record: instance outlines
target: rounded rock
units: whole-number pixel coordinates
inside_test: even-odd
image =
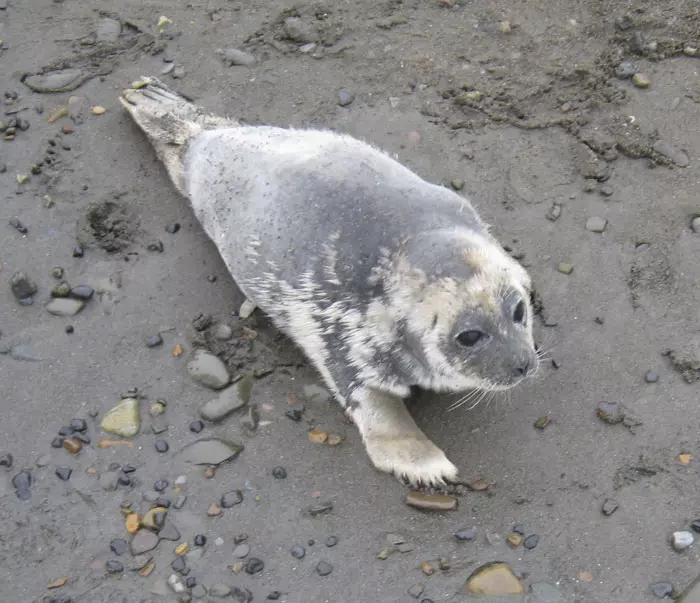
[[[261,572],[264,568],[264,562],[258,558],[252,557],[248,559],[248,560],[245,566],[245,572],[251,575]]]
[[[636,70],[635,64],[628,60],[622,60],[615,69],[615,74],[617,78],[622,79],[629,79],[635,74]]]
[[[660,377],[658,373],[654,371],[648,371],[645,375],[645,381],[648,383],[657,383]]]
[[[202,547],[206,544],[207,540],[206,536],[205,536],[201,534],[197,534],[194,538],[194,542],[195,546]]]
[[[337,545],[339,541],[339,539],[335,536],[330,536],[325,540],[325,545],[328,547],[333,547]]]
[[[204,424],[202,421],[198,420],[194,420],[189,424],[189,428],[191,432],[196,433],[200,433],[204,428]]]
[[[68,481],[72,473],[72,469],[65,467],[60,467],[55,470],[56,476],[62,481]]]
[[[320,576],[324,577],[330,575],[333,570],[333,566],[329,563],[325,561],[320,561],[316,567],[316,571]]]
[[[298,545],[296,545],[291,548],[290,552],[292,556],[298,559],[302,559],[305,555],[305,549]]]
[[[285,469],[280,466],[278,466],[273,468],[272,473],[273,477],[277,479],[284,479],[287,477],[287,473]]]
[[[114,560],[108,560],[105,564],[105,568],[107,572],[111,574],[120,573],[124,572],[124,566],[121,562]]]
[[[195,352],[193,359],[187,363],[187,371],[193,380],[209,388],[217,390],[222,389],[230,382],[230,375],[224,363],[216,356],[204,350],[200,349]]]
[[[540,537],[536,533],[526,537],[523,542],[523,546],[527,549],[530,550],[534,549],[538,545]]]
[[[698,234],[700,234],[700,216],[698,216],[693,219],[691,223],[691,227],[694,232]]]
[[[128,543],[123,539],[113,539],[110,543],[110,548],[113,553],[119,556],[126,554],[128,547]]]
[[[651,81],[647,75],[640,72],[638,72],[633,75],[632,81],[636,88],[644,89],[649,88],[651,84]]]
[[[247,544],[240,544],[235,548],[233,552],[233,556],[240,559],[247,557],[250,551],[250,546]]]
[[[694,537],[692,533],[688,531],[675,531],[672,536],[672,546],[678,553],[690,547],[694,542]]]
[[[222,508],[230,508],[241,503],[243,500],[243,496],[241,490],[234,490],[224,494],[221,499],[220,504]]]
[[[164,453],[168,451],[169,447],[168,443],[165,440],[159,439],[155,441],[155,450],[160,453]]]
[[[154,484],[154,489],[158,492],[163,492],[169,485],[169,484],[168,480],[157,480]]]
[[[670,597],[673,592],[673,587],[671,583],[665,582],[658,582],[660,583],[655,583],[650,586],[651,593],[655,596],[659,598],[663,598]]]
[[[465,528],[461,529],[454,534],[455,538],[460,541],[471,541],[475,539],[477,533],[476,528],[473,527],[468,529]]]
[[[83,419],[72,419],[70,425],[74,432],[83,432],[87,430],[87,422]]]

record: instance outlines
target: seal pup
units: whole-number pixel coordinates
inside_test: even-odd
[[[413,485],[441,485],[458,480],[458,469],[418,427],[403,403],[413,386],[438,392],[496,391],[509,389],[536,371],[539,362],[532,336],[531,280],[525,270],[504,251],[467,199],[444,187],[428,183],[382,151],[353,137],[327,131],[241,125],[234,120],[209,114],[154,78],[143,78],[121,93],[120,101],[150,141],[177,190],[189,199],[197,218],[217,248],[242,293],[302,349],[358,429],[373,466]]]

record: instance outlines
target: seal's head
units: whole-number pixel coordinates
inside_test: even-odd
[[[533,311],[531,303],[531,280],[524,268],[509,256],[491,236],[482,234],[459,237],[458,241],[442,230],[411,244],[397,271],[399,286],[393,289],[393,299],[401,307],[405,322],[405,348],[412,357],[419,386],[435,390],[457,392],[473,389],[496,391],[509,389],[538,371],[539,361],[533,338]]]

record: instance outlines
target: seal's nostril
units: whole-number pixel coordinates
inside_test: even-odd
[[[525,376],[527,375],[529,371],[531,366],[529,361],[525,361],[522,365],[516,368],[516,374],[524,377]]]

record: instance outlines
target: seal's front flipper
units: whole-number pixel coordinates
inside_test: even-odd
[[[393,473],[399,480],[408,482],[411,486],[438,486],[457,481],[458,471],[445,455],[417,426],[400,398],[369,388],[364,388],[354,392],[351,398],[355,405],[348,407],[347,412],[352,418],[361,433],[368,455],[376,468],[387,473]]]

